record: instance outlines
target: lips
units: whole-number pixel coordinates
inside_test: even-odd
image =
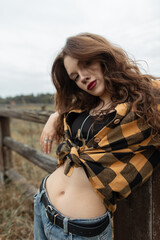
[[[97,82],[95,79],[94,81],[90,82],[87,87],[88,90],[91,90],[96,86]]]

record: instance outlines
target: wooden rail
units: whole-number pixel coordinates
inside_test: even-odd
[[[18,182],[22,184],[25,193],[32,198],[33,194],[36,192],[36,188],[30,184],[28,182],[26,179],[13,169],[11,155],[11,150],[16,152],[36,165],[50,173],[56,169],[57,159],[52,158],[33,148],[16,140],[16,139],[11,138],[10,133],[10,118],[15,118],[32,122],[41,123],[45,123],[51,113],[43,111],[20,110],[2,108],[0,110],[0,185],[4,185],[4,177],[6,177],[10,180],[14,182]]]
[[[135,189],[133,193],[126,199],[119,202],[116,212],[113,217],[114,223],[114,240],[160,240],[160,166],[158,166],[151,178],[140,188]],[[14,118],[40,123],[45,123],[51,113],[43,111],[29,111],[9,109],[0,109],[0,185],[5,185],[4,176],[8,178],[12,181],[16,183],[20,183],[23,187],[24,192],[29,196],[34,196],[32,195],[36,192],[36,188],[27,182],[25,178],[19,174],[16,170],[14,170],[12,165],[11,150],[16,152],[41,168],[45,170],[50,173],[54,171],[56,167],[57,160],[52,158],[33,148],[14,139],[10,135],[10,118]]]

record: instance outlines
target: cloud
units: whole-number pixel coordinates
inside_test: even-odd
[[[64,44],[67,37],[82,32],[92,32],[102,35],[112,42],[117,44],[126,50],[129,54],[137,59],[146,60],[149,66],[149,72],[158,75],[160,59],[159,55],[160,43],[160,33],[159,29],[160,21],[160,4],[158,0],[136,0],[132,1],[124,0],[119,1],[103,0],[98,1],[96,0],[58,0],[27,0],[29,1],[21,0],[0,0],[0,29],[1,33],[0,44],[0,96],[12,95],[25,93],[50,92],[55,91],[50,80],[50,70],[54,58]]]
[[[2,96],[10,96],[22,94],[31,94],[31,93],[35,94],[42,93],[47,93],[47,92],[51,93],[55,92],[55,90],[53,84],[52,84],[50,75],[48,73],[48,77],[46,74],[30,72],[23,72],[12,70],[14,71],[9,70],[11,71],[9,72],[3,71],[5,72],[0,71],[1,87],[2,85],[1,92]]]

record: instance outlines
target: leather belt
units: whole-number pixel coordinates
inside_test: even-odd
[[[108,225],[110,220],[108,215],[103,219],[101,220],[97,223],[77,223],[71,220],[68,220],[68,232],[69,232],[76,235],[87,237],[91,237],[96,236],[103,232]],[[48,199],[45,192],[42,195],[41,200],[44,205],[46,210],[46,214],[48,218],[53,224],[58,226],[62,228],[63,230],[63,223],[64,217],[54,209],[48,200]],[[42,191],[43,187],[43,180],[40,187],[40,192]]]

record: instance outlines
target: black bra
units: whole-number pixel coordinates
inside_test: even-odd
[[[79,115],[75,118],[70,126],[72,134],[72,140],[76,145],[81,146],[81,139],[84,138],[86,143],[91,139],[105,126],[112,120],[115,114],[115,112],[112,112],[103,117],[101,121],[99,120],[95,122],[94,121],[93,116],[89,115],[89,113],[85,112],[81,112],[83,113],[77,114]],[[80,139],[77,134],[78,130],[80,131]]]

